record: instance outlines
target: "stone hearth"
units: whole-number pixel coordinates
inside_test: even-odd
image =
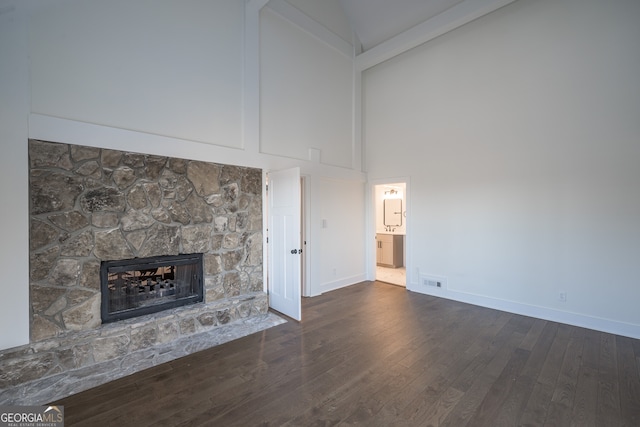
[[[135,353],[137,359],[143,351],[149,361],[132,363],[143,367],[165,360],[154,349],[159,346],[171,347],[172,342],[252,319],[267,319],[268,298],[263,291],[262,235],[262,172],[258,169],[172,158],[83,146],[31,140],[29,144],[30,180],[30,257],[31,345],[0,352],[0,388],[14,387],[23,383],[36,381],[108,363],[116,369],[130,371],[135,368],[122,365],[125,359]],[[102,326],[100,312],[100,266],[103,261],[190,253],[204,253],[205,302]]]
[[[265,314],[232,320],[230,313],[234,311],[224,307],[219,310],[212,307],[209,312],[196,313],[192,307],[171,310],[169,315],[156,314],[144,318],[135,325],[127,321],[111,324],[102,329],[69,334],[67,338],[50,339],[0,352],[0,405],[42,405],[148,368],[287,322],[271,312]],[[236,306],[244,303],[240,300],[236,300]]]

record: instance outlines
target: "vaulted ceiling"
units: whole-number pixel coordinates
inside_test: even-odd
[[[339,0],[349,21],[362,46],[365,51],[391,38],[400,34],[413,27],[438,15],[464,0]]]
[[[498,9],[516,0],[338,0],[349,22],[351,28],[361,45],[361,53],[356,56],[356,65],[358,69],[363,70],[375,65]]]
[[[329,42],[347,55],[355,55],[355,63],[357,68],[362,71],[498,9],[516,0],[248,0],[250,4],[258,5],[258,9],[266,5],[288,19]]]

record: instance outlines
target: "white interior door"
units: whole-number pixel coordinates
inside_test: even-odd
[[[301,201],[300,172],[299,168],[268,172],[268,278],[269,300],[270,307],[296,320],[301,320],[301,262],[302,258],[301,229]]]

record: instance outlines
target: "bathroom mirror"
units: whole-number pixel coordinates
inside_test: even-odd
[[[402,199],[383,199],[383,209],[384,213],[383,218],[383,224],[386,226],[402,226]]]

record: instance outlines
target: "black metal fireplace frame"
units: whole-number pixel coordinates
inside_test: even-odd
[[[202,252],[193,254],[184,254],[168,256],[160,256],[145,258],[138,258],[122,260],[102,261],[100,271],[101,293],[101,315],[102,323],[108,323],[149,314],[186,305],[198,303],[204,301],[204,279],[203,256]],[[194,280],[196,292],[192,295],[162,303],[148,306],[129,309],[109,313],[109,300],[108,277],[109,273],[137,270],[144,270],[169,266],[187,265],[190,264],[197,264]]]

